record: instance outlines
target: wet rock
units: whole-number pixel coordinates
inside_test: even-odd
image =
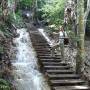
[[[20,42],[26,43],[27,41],[27,40],[23,38],[19,39],[22,41]]]
[[[21,36],[20,35],[16,33],[14,36],[14,38]]]

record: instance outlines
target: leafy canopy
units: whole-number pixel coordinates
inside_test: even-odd
[[[48,0],[50,1],[46,0],[46,3],[43,7],[42,5],[42,9],[40,10],[42,10],[44,14],[41,16],[47,20],[49,20],[51,24],[55,24],[58,25],[63,23],[64,16],[64,12],[65,2],[67,0]]]
[[[26,6],[31,6],[33,4],[33,0],[20,0],[20,4]]]

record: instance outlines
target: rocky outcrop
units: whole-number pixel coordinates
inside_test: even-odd
[[[12,45],[12,40],[13,40],[13,37],[16,37],[15,31],[14,28],[11,28],[11,30],[6,29],[6,32],[3,32],[2,30],[0,30],[0,78],[4,79],[5,80],[9,82],[12,83],[13,80],[13,76],[12,76],[12,66],[11,66],[10,58],[11,58],[11,52],[10,52],[10,49]],[[8,35],[6,34],[9,33]],[[6,32],[8,32],[6,33]],[[15,90],[13,89],[13,90]],[[13,30],[12,30],[13,29]]]

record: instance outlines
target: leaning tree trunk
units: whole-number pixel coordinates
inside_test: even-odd
[[[76,66],[76,72],[80,74],[82,74],[84,70],[84,66],[85,54],[84,41],[85,32],[84,23],[84,0],[77,0],[77,18],[78,24],[77,28],[78,32],[78,41],[77,46],[78,50],[77,53]]]
[[[84,28],[86,28],[87,19],[90,11],[90,0],[87,0],[87,5],[84,17],[84,22],[85,20],[84,24]]]

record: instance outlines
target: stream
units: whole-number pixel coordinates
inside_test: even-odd
[[[18,32],[19,36],[13,39],[13,41],[15,44],[14,48],[15,48],[16,53],[15,54],[15,60],[12,60],[13,72],[15,83],[16,90],[50,90],[47,83],[46,82],[42,74],[39,72],[38,67],[37,61],[36,54],[34,51],[30,38],[29,33],[28,34],[27,29],[23,28],[21,29],[17,29],[17,34]]]

